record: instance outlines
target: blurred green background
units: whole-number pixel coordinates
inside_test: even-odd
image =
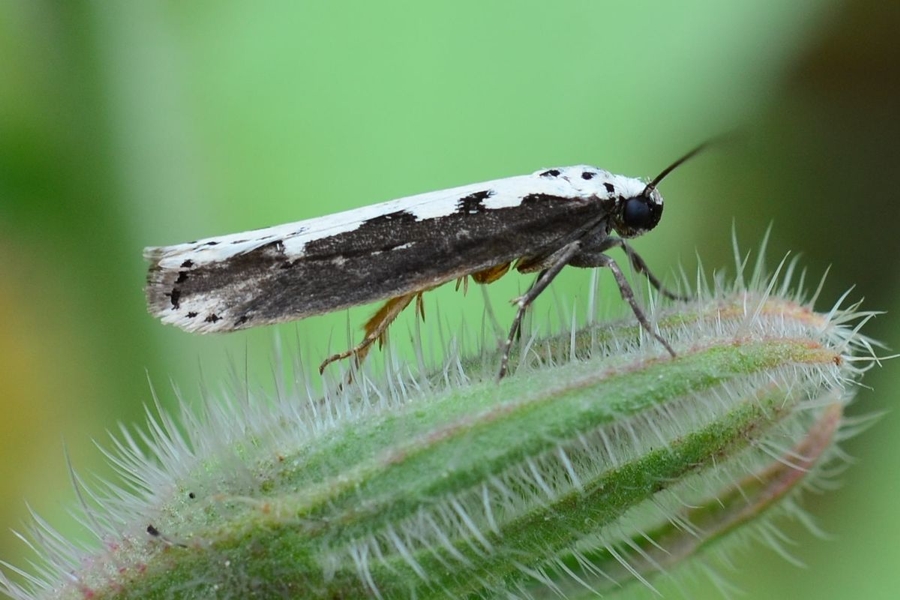
[[[826,309],[847,287],[871,309],[889,310],[865,329],[872,336],[900,348],[900,206],[896,182],[900,157],[900,3],[827,1],[535,2],[59,2],[36,0],[0,3],[0,466],[0,558],[24,566],[29,554],[9,529],[21,529],[29,505],[64,531],[84,535],[67,511],[75,502],[63,455],[66,448],[80,473],[111,475],[92,439],[106,445],[107,430],[142,421],[143,405],[151,401],[147,373],[166,404],[173,402],[170,379],[195,401],[201,376],[214,389],[233,357],[256,379],[271,379],[272,328],[220,337],[192,336],[159,324],[144,312],[142,248],[302,219],[410,194],[574,163],[588,163],[631,176],[651,176],[697,142],[732,129],[742,134],[738,143],[720,146],[681,168],[661,186],[668,206],[661,225],[635,244],[659,273],[694,269],[696,251],[709,269],[730,266],[732,222],[745,249],[755,249],[768,224],[774,223],[770,257],[799,251],[814,281],[832,265],[818,308]],[[875,428],[845,445],[857,462],[843,477],[843,489],[804,502],[832,540],[822,540],[789,523],[784,529],[799,543],[791,550],[808,568],[798,569],[761,544],[750,544],[728,578],[755,598],[896,598],[900,592],[900,419],[891,411]],[[287,338],[297,336],[311,362],[344,344],[348,322],[358,328],[372,307],[281,327]],[[867,375],[853,414],[890,410],[900,389],[900,369],[895,361]],[[447,290],[430,295],[427,306],[452,322],[463,309],[477,323],[483,306],[481,295]],[[573,269],[554,284],[560,297],[583,298],[589,275]],[[512,275],[491,288],[497,311],[528,281]],[[686,584],[696,598],[719,597],[705,579]]]

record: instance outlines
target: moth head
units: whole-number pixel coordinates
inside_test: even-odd
[[[663,200],[657,189],[660,182],[676,168],[708,146],[710,142],[706,142],[688,152],[663,170],[636,195],[618,198],[616,202],[616,209],[613,216],[613,228],[622,238],[629,238],[638,236],[652,229],[659,223],[663,209]]]
[[[613,219],[613,227],[621,238],[630,238],[638,236],[654,228],[660,221],[663,210],[663,199],[656,189],[648,186],[639,195],[617,199],[616,208]]]

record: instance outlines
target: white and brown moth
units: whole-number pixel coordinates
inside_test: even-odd
[[[170,246],[145,248],[144,255],[150,264],[146,291],[150,313],[191,333],[225,332],[298,319],[379,301],[387,301],[365,325],[365,337],[356,347],[325,359],[320,370],[334,361],[354,355],[360,361],[404,308],[415,299],[421,311],[421,294],[444,283],[469,277],[481,284],[493,282],[512,268],[524,273],[540,273],[529,290],[514,301],[518,308],[506,341],[498,377],[506,374],[510,346],[518,333],[525,310],[565,266],[609,268],[642,327],[675,356],[671,346],[651,328],[618,264],[605,252],[621,247],[636,270],[644,274],[658,291],[670,297],[679,297],[664,289],[643,260],[625,241],[655,228],[662,214],[663,200],[656,187],[663,178],[704,146],[699,146],[675,162],[648,183],[586,165],[546,169],[529,174],[407,197],[313,219]]]

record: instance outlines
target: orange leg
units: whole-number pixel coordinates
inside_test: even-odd
[[[417,312],[424,318],[424,308],[421,297],[424,291],[420,291],[390,299],[371,317],[364,327],[365,335],[362,341],[351,349],[331,356],[325,359],[319,368],[320,375],[328,365],[338,360],[354,356],[358,365],[362,363],[369,351],[372,344],[378,341],[383,345],[385,332],[389,326],[410,303],[415,297],[417,301]]]
[[[479,272],[473,273],[471,276],[474,281],[479,284],[488,284],[497,280],[507,273],[512,263],[505,263]]]
[[[364,327],[365,335],[360,343],[348,350],[331,356],[325,359],[319,367],[320,374],[324,372],[325,368],[332,363],[352,356],[356,358],[356,365],[360,365],[367,355],[372,345],[377,341],[383,345],[385,335],[389,326],[412,301],[416,300],[416,313],[424,321],[425,317],[423,297],[423,293],[433,288],[428,288],[388,300],[367,322]],[[471,274],[472,279],[480,284],[486,284],[495,281],[504,275],[510,268],[510,262]],[[457,280],[457,290],[460,285],[467,288],[468,277],[462,277]]]

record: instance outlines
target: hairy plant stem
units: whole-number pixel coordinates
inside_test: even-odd
[[[32,592],[6,581],[9,596],[58,598],[281,597],[312,598],[462,598],[578,596],[624,589],[678,565],[736,529],[758,522],[794,496],[829,461],[858,369],[852,354],[872,348],[847,322],[862,315],[851,310],[823,316],[792,299],[739,290],[708,295],[692,303],[669,305],[655,314],[657,327],[679,352],[673,360],[630,321],[596,324],[584,330],[531,343],[515,375],[497,383],[492,378],[495,354],[462,361],[450,369],[465,374],[453,382],[443,373],[394,380],[392,387],[361,382],[323,400],[306,401],[291,393],[277,399],[231,400],[199,417],[182,416],[195,431],[185,440],[166,416],[147,438],[159,452],[152,476],[134,471],[151,462],[126,441],[112,457],[143,495],[125,516],[103,517],[105,508],[85,505],[107,547],[92,554],[79,553],[72,577]]]

